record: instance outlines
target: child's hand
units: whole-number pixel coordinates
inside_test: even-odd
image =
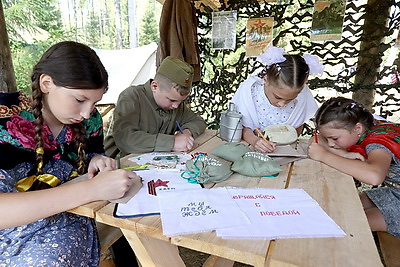
[[[344,157],[350,159],[355,159],[363,161],[367,160],[359,153],[357,152],[346,152],[348,153],[344,153],[343,156]]]
[[[276,147],[276,144],[271,142],[267,142],[261,138],[257,138],[254,143],[253,146],[254,150],[258,152],[265,153],[269,153],[274,151]]]
[[[310,158],[315,160],[320,161],[322,160],[322,156],[326,153],[329,153],[324,146],[315,142],[312,142],[308,147],[308,154]]]
[[[175,136],[174,145],[172,151],[177,152],[186,152],[192,149],[194,144],[194,139],[190,132],[185,132],[185,130],[183,134],[176,134]]]
[[[116,169],[116,162],[114,159],[101,155],[95,155],[91,160],[88,167],[88,178],[90,179],[95,176],[95,175],[101,171],[106,167],[111,167],[112,169]]]
[[[120,169],[114,169],[110,167],[105,167],[94,177],[86,181],[91,182],[90,190],[94,195],[94,200],[104,200],[117,199],[123,197],[132,185],[134,180],[137,176],[137,174],[131,171]]]

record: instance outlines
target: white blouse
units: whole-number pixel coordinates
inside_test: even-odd
[[[277,107],[271,104],[269,100],[266,96],[264,90],[264,85],[262,84],[254,83],[251,88],[251,93],[255,108],[257,113],[258,123],[258,128],[263,129],[269,125],[278,124],[285,124],[293,111],[298,101],[299,100],[295,99],[283,107]]]
[[[267,126],[274,124],[281,124],[283,123],[291,125],[295,128],[299,127],[312,117],[313,117],[318,107],[317,103],[307,85],[305,86],[295,99],[294,99],[284,107],[274,107],[269,101],[264,92],[264,80],[256,76],[251,76],[239,86],[231,101],[236,105],[236,110],[242,114],[242,125],[253,130],[257,128],[263,129]]]

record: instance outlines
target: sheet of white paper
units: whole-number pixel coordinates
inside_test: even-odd
[[[180,172],[174,172],[154,170],[144,170],[136,172],[143,180],[143,187],[125,204],[117,203],[114,213],[114,217],[131,217],[160,214],[160,209],[158,204],[157,195],[159,191],[169,191],[191,189],[195,189],[200,190],[202,185],[190,183],[185,179],[180,176]]]
[[[225,238],[265,238],[269,239],[284,238],[326,237],[340,237],[345,235],[344,231],[324,212],[317,202],[310,197],[303,189],[269,189],[257,188],[253,189],[231,188],[228,191],[233,199],[251,221],[251,225],[221,229],[217,229],[217,236]]]
[[[160,206],[163,234],[169,237],[176,235],[209,231],[221,228],[251,224],[248,219],[231,198],[226,188],[216,188],[214,189],[190,190],[183,190],[171,192],[163,192],[158,194],[158,198]]]
[[[171,155],[178,156],[179,160],[177,164],[175,169],[178,171],[185,171],[186,169],[186,161],[191,159],[192,158],[190,154],[184,153],[164,152],[150,152],[152,153],[148,153],[137,156],[132,157],[127,160],[129,160],[138,164],[138,165],[142,165],[148,163],[152,164],[154,160],[154,157],[161,156],[169,156]],[[152,169],[161,169],[159,168],[152,165],[151,165],[147,168]],[[168,169],[164,169],[162,170],[166,170]]]

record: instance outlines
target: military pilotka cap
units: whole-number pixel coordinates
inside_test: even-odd
[[[162,62],[157,71],[157,73],[161,74],[169,79],[173,82],[182,86],[186,87],[191,88],[192,85],[194,69],[191,65],[179,59],[174,57],[168,56]]]

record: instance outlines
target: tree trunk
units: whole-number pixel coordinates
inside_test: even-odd
[[[0,91],[7,92],[17,92],[15,74],[14,72],[8,36],[6,29],[6,25],[5,20],[2,3],[0,0]]]
[[[384,39],[388,34],[388,30],[386,26],[386,21],[388,17],[390,5],[390,0],[368,0],[367,8],[365,16],[365,21],[363,27],[362,41],[360,47],[360,52],[357,67],[357,72],[355,78],[355,83],[356,89],[353,93],[352,98],[356,101],[364,105],[368,109],[372,111],[372,106],[374,102],[375,90],[373,87],[377,80],[383,54],[380,48],[380,46]]]
[[[138,46],[137,34],[136,29],[136,25],[135,20],[136,16],[135,12],[136,8],[135,9],[136,1],[134,0],[128,0],[128,14],[129,28],[129,32],[130,48],[134,48]]]
[[[78,25],[78,7],[76,1],[77,0],[73,0],[73,4],[74,20],[74,24],[75,30],[74,28],[75,34],[75,40],[78,40],[78,28],[79,30]]]
[[[110,19],[109,12],[107,2],[108,1],[104,1],[105,9],[105,16],[106,32],[106,36],[108,36],[109,41],[109,45],[110,49],[114,49],[114,44],[113,42],[114,38],[112,38],[111,29],[111,27],[109,17]]]
[[[122,49],[122,32],[121,19],[121,15],[120,0],[114,0],[116,12],[115,17],[116,35],[116,49]]]

